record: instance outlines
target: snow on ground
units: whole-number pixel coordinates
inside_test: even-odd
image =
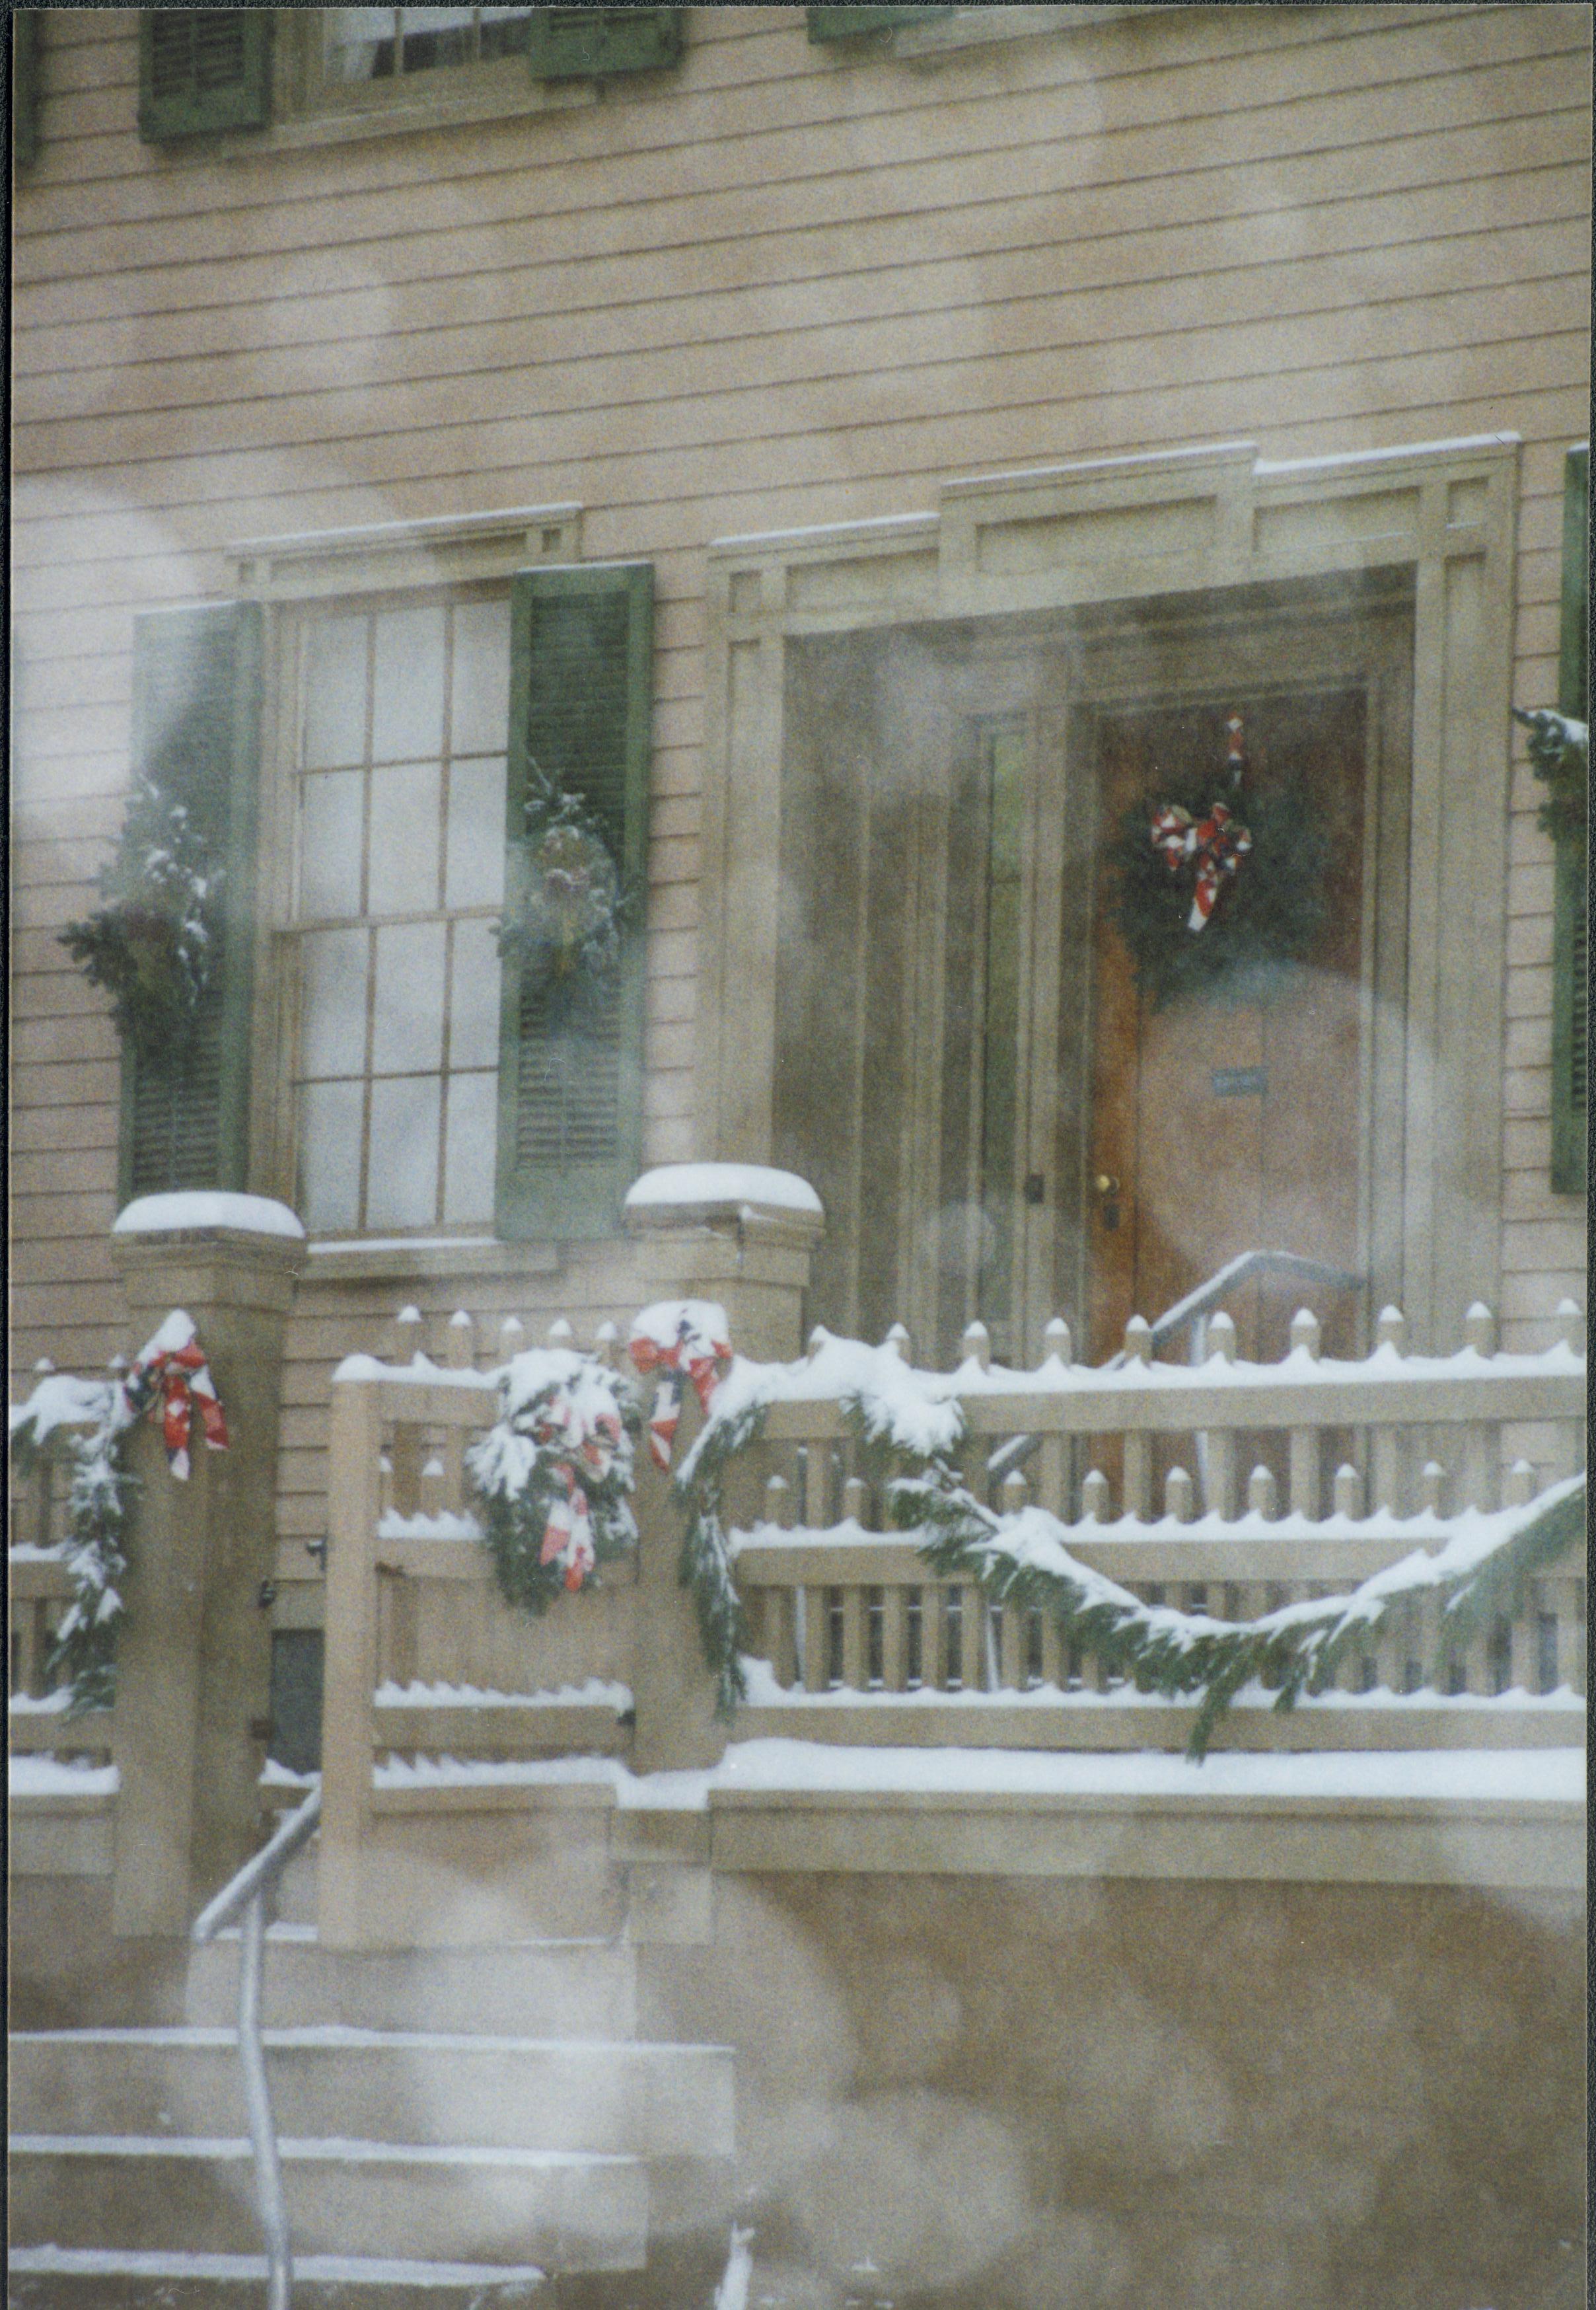
[[[638,1776],[614,1759],[585,1756],[506,1763],[390,1757],[373,1770],[373,1788],[609,1785],[620,1810],[707,1810],[716,1797],[802,1793],[827,1796],[1002,1796],[1126,1801],[1167,1797],[1437,1803],[1583,1802],[1586,1757],[1583,1747],[1514,1750],[1501,1750],[1212,1753],[1201,1764],[1162,1752],[1061,1752],[954,1748],[859,1748],[770,1737],[733,1743],[715,1768]]]
[[[11,2248],[7,2264],[14,2275],[82,2278],[127,2277],[157,2280],[241,2283],[265,2281],[269,2271],[265,2256],[220,2253],[68,2248],[53,2245]],[[307,2284],[445,2288],[533,2286],[544,2283],[545,2272],[537,2265],[420,2262],[394,2258],[296,2254],[293,2258],[294,2278]]]

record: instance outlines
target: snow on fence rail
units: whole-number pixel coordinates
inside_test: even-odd
[[[1114,1368],[1073,1366],[1066,1326],[1054,1324],[1044,1365],[1029,1374],[991,1368],[982,1327],[972,1325],[956,1373],[913,1372],[901,1333],[879,1350],[817,1334],[806,1364],[734,1371],[727,1392],[760,1409],[759,1441],[726,1471],[724,1511],[753,1645],[749,1728],[847,1740],[978,1740],[1012,1744],[1178,1745],[1193,1710],[1138,1690],[1089,1652],[1070,1649],[1048,1611],[994,1608],[974,1585],[931,1576],[914,1536],[891,1531],[880,1445],[942,1450],[938,1418],[957,1404],[961,1437],[944,1455],[972,1497],[995,1510],[1045,1509],[1072,1558],[1146,1602],[1233,1623],[1348,1591],[1418,1550],[1433,1553],[1489,1512],[1522,1507],[1584,1463],[1583,1320],[1565,1302],[1555,1345],[1539,1356],[1496,1354],[1488,1311],[1470,1308],[1461,1350],[1450,1357],[1408,1357],[1400,1315],[1385,1311],[1374,1354],[1355,1363],[1321,1360],[1314,1317],[1297,1316],[1288,1357],[1273,1367],[1237,1363],[1229,1319],[1210,1321],[1208,1359],[1197,1368],[1154,1364],[1146,1324],[1133,1322]],[[1224,1739],[1303,1746],[1559,1741],[1584,1689],[1584,1583],[1574,1557],[1530,1583],[1515,1611],[1449,1650],[1438,1592],[1422,1589],[1385,1612],[1367,1647],[1341,1659],[1335,1686],[1294,1717],[1266,1716],[1243,1695]],[[1505,1437],[1537,1451],[1505,1463]]]
[[[932,1573],[910,1534],[889,1530],[880,1470],[846,1408],[863,1376],[878,1396],[893,1372],[915,1419],[957,1402],[966,1425],[960,1472],[977,1498],[1009,1510],[1034,1502],[1061,1519],[1071,1554],[1143,1600],[1235,1621],[1347,1590],[1407,1556],[1444,1546],[1462,1513],[1526,1503],[1583,1463],[1583,1321],[1566,1307],[1556,1344],[1540,1354],[1496,1354],[1485,1310],[1472,1309],[1456,1354],[1407,1356],[1399,1318],[1386,1315],[1374,1354],[1355,1363],[1320,1359],[1313,1318],[1300,1317],[1279,1365],[1238,1363],[1227,1317],[1210,1321],[1208,1361],[1195,1368],[1151,1361],[1143,1325],[1132,1324],[1118,1368],[1077,1367],[1062,1325],[1035,1372],[993,1368],[976,1329],[954,1373],[915,1372],[901,1334],[879,1350],[820,1335],[794,1366],[735,1365],[720,1397],[763,1401],[763,1434],[727,1470],[724,1511],[752,1651],[740,1735],[777,1732],[836,1741],[1180,1748],[1192,1708],[1142,1693],[1066,1645],[1048,1613],[991,1608],[973,1585]],[[532,1623],[499,1603],[465,1485],[464,1446],[495,1414],[492,1374],[477,1370],[470,1319],[452,1319],[441,1366],[421,1355],[419,1316],[400,1323],[397,1361],[356,1357],[341,1367],[331,1489],[345,1577],[337,1612],[356,1615],[361,1750],[509,1759],[583,1748],[625,1751],[625,1684],[635,1629],[628,1568]],[[1243,1701],[1222,1738],[1252,1745],[1339,1746],[1564,1741],[1584,1686],[1583,1569],[1572,1560],[1532,1581],[1517,1612],[1446,1655],[1438,1596],[1419,1594],[1388,1614],[1367,1650],[1341,1663],[1333,1690],[1285,1718]],[[1505,1461],[1503,1437],[1528,1441],[1537,1455]],[[677,1546],[675,1515],[643,1545]],[[531,1693],[545,1705],[512,1713],[506,1696]],[[525,1344],[515,1324],[498,1342],[501,1358]],[[616,1359],[610,1327],[594,1350]],[[340,1453],[366,1460],[352,1478]]]

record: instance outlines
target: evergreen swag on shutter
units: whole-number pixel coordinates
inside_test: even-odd
[[[195,9],[157,7],[140,11],[140,88],[138,123],[142,140],[156,143],[229,130],[267,126],[271,113],[271,10],[248,8]]]
[[[503,965],[496,1223],[500,1238],[563,1241],[618,1232],[622,1196],[641,1167],[645,978],[642,896],[646,876],[652,691],[652,567],[629,564],[524,570],[513,580],[511,685],[507,812],[507,915],[514,908],[526,880],[525,811],[531,763],[586,805],[603,831],[625,892],[631,893],[618,970],[592,980],[574,1003],[551,1011],[550,986],[507,956]]]
[[[135,621],[133,677],[133,759],[134,773],[187,807],[225,871],[222,933],[212,985],[186,1047],[176,1054],[143,1054],[126,1042],[123,1046],[119,1199],[191,1188],[246,1189],[255,847],[261,701],[260,612],[254,604],[231,604],[143,616]]]
[[[1563,836],[1557,843],[1554,895],[1554,928],[1551,1185],[1556,1193],[1582,1194],[1586,1186],[1588,1018],[1588,837]],[[1566,461],[1563,540],[1558,711],[1581,721],[1589,721],[1588,626],[1589,612],[1589,447],[1569,451]]]

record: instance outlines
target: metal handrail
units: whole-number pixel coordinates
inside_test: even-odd
[[[1149,1328],[1151,1347],[1156,1350],[1189,1323],[1194,1325],[1193,1361],[1201,1361],[1203,1318],[1236,1287],[1264,1272],[1332,1289],[1362,1289],[1367,1280],[1364,1275],[1337,1268],[1303,1255],[1277,1250],[1253,1249],[1236,1256],[1156,1319]],[[1012,1471],[1024,1467],[1040,1446],[1039,1436],[1021,1434],[1005,1439],[987,1458],[988,1479],[1000,1480]],[[1110,1370],[1124,1368],[1129,1357],[1123,1347],[1102,1368]]]
[[[1253,1249],[1240,1255],[1225,1264],[1209,1279],[1168,1308],[1150,1326],[1151,1343],[1156,1350],[1187,1324],[1198,1320],[1216,1307],[1231,1290],[1257,1275],[1268,1273],[1327,1288],[1347,1290],[1362,1289],[1367,1278],[1302,1255],[1277,1250]],[[1125,1360],[1123,1349],[1108,1367],[1116,1368]]]
[[[291,2245],[277,2138],[269,2096],[261,2021],[266,1902],[288,1863],[308,1843],[321,1819],[321,1793],[319,1785],[203,1910],[191,1929],[191,1939],[203,1945],[236,1922],[241,1923],[238,2020],[238,2036],[256,2178],[257,2206],[268,2261],[268,2310],[290,2310],[292,2274]]]

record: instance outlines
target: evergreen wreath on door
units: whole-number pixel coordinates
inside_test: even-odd
[[[1241,1004],[1265,999],[1282,968],[1305,958],[1324,918],[1331,843],[1323,812],[1299,779],[1286,773],[1262,782],[1248,777],[1242,719],[1233,713],[1227,722],[1227,757],[1221,775],[1163,780],[1153,803],[1123,812],[1107,854],[1110,914],[1132,953],[1138,989],[1155,1011],[1185,994],[1205,994]]]

